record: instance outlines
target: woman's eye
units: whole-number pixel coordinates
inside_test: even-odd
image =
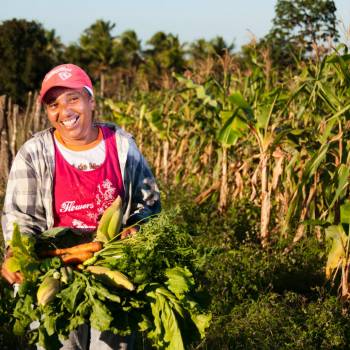
[[[57,103],[50,103],[49,105],[48,103],[48,108],[51,109],[55,109],[57,107]]]
[[[69,101],[69,102],[73,103],[71,102],[75,102],[80,99],[79,98],[78,96],[72,96]]]

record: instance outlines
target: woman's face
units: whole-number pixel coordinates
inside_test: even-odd
[[[92,120],[92,114],[95,107],[95,102],[85,89],[80,90],[61,87],[56,87],[49,90],[44,97],[45,106],[48,118],[53,127],[58,131],[65,143],[73,145],[84,145],[94,141],[97,136],[97,129],[93,127]]]

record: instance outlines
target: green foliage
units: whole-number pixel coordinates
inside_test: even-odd
[[[8,267],[14,271],[21,271],[26,280],[20,286],[11,310],[12,317],[9,321],[16,336],[26,338],[30,344],[38,343],[49,350],[60,349],[60,340],[66,338],[73,329],[82,324],[89,323],[94,328],[102,332],[107,330],[119,335],[129,335],[136,330],[142,331],[157,349],[183,350],[191,343],[203,338],[210,323],[211,315],[205,312],[195,297],[195,278],[190,270],[196,251],[192,245],[192,240],[188,233],[174,223],[176,212],[171,215],[164,213],[144,224],[139,232],[132,237],[122,240],[112,239],[96,254],[95,265],[108,266],[107,270],[112,273],[119,274],[115,279],[120,278],[120,272],[127,274],[136,285],[136,289],[123,289],[94,274],[92,270],[73,271],[68,284],[64,278],[61,264],[56,266],[57,257],[48,258],[43,262],[38,261],[35,249],[41,245],[35,245],[34,238],[22,235],[16,225],[10,245],[13,253]],[[46,250],[50,243],[56,245],[65,238],[69,239],[73,232],[66,228],[55,228],[44,232],[40,241],[46,242]],[[101,269],[101,266],[89,266],[92,268]],[[50,260],[49,267],[46,266],[46,260]]]
[[[4,21],[0,23],[0,69],[1,83],[0,94],[6,94],[12,97],[18,103],[23,104],[26,100],[25,94],[29,91],[34,91],[39,89],[43,77],[55,62],[55,57],[50,50],[50,45],[60,40],[52,33],[48,34],[40,23],[33,21],[27,21],[23,19],[14,19]],[[57,51],[60,48],[56,47]]]
[[[177,72],[182,71],[185,63],[184,58],[184,51],[182,46],[177,36],[171,34],[166,34],[163,32],[156,32],[147,42],[148,47],[144,52],[144,56],[147,63],[144,68],[151,74],[160,74],[158,75],[168,74],[171,72]]]
[[[350,333],[349,322],[349,316],[342,314],[342,307],[335,297],[330,296],[324,297],[320,296],[315,301],[311,301],[299,294],[289,292],[282,295],[273,293],[261,294],[256,301],[247,300],[237,305],[226,315],[219,316],[210,331],[206,344],[201,349],[321,349],[346,349]]]
[[[182,317],[178,315],[192,311],[191,318],[205,329],[208,320],[192,302],[190,295],[193,291],[193,278],[196,282],[196,294],[200,304],[207,305],[213,316],[211,324],[202,343],[194,343],[200,349],[247,349],[330,348],[345,349],[350,335],[348,317],[341,304],[326,286],[323,275],[326,258],[324,246],[316,240],[306,239],[300,242],[286,255],[285,250],[290,242],[276,241],[273,248],[267,251],[262,249],[254,232],[256,228],[257,208],[244,201],[227,215],[218,216],[209,202],[202,206],[195,205],[178,192],[171,197],[167,203],[172,208],[182,199],[184,204],[153,221],[143,227],[141,234],[130,248],[118,250],[116,244],[109,256],[108,249],[100,254],[111,261],[117,259],[119,267],[141,281],[149,280],[152,275],[168,287],[166,292],[159,284],[150,285],[137,293],[148,293],[149,300],[156,304],[149,315],[141,319],[140,314],[146,305],[137,297],[127,304],[124,292],[114,292],[96,279],[88,283],[84,274],[76,273],[73,281],[58,294],[62,304],[63,310],[47,304],[45,312],[50,313],[51,321],[42,325],[33,341],[40,339],[43,344],[54,341],[53,333],[55,321],[60,329],[73,329],[84,321],[93,309],[95,314],[90,321],[97,327],[110,327],[125,335],[138,323],[145,335],[138,335],[138,349],[151,348],[150,339],[146,339],[146,330],[150,329],[151,313],[161,322],[169,322],[167,327],[170,333],[165,336],[161,323],[150,334],[152,341],[158,338],[159,345],[176,337],[176,324]],[[32,322],[33,310],[24,306],[34,301],[35,287],[25,285],[19,290],[23,297],[29,289],[29,297],[19,304],[15,316],[23,318],[24,323],[16,323],[16,333],[21,334],[24,325]],[[15,322],[9,311],[13,306],[6,304],[1,310],[0,317],[10,324]],[[7,344],[22,341],[20,336],[9,338],[8,331],[4,336]],[[137,313],[125,319],[123,312],[134,309]],[[193,335],[197,332],[189,323],[184,329]],[[177,269],[176,264],[184,265],[193,271],[193,277],[186,269]],[[111,320],[110,313],[118,313],[118,320]],[[119,254],[126,254],[128,259],[121,258]],[[145,277],[139,274],[147,268]],[[181,295],[187,295],[185,305]],[[10,294],[6,294],[5,300],[10,300]],[[91,296],[97,301],[91,305]],[[75,317],[67,317],[74,312]]]
[[[24,276],[26,280],[30,281],[34,281],[37,279],[39,272],[39,264],[40,264],[35,252],[35,237],[28,235],[23,235],[20,233],[18,225],[14,223],[14,228],[11,241],[10,241],[9,245],[13,254],[13,256],[8,259],[7,263],[8,269],[12,272],[20,271]]]
[[[288,254],[284,254],[284,244],[270,252],[263,251],[259,245],[249,244],[245,243],[237,246],[236,249],[224,250],[206,258],[204,280],[202,288],[208,288],[209,295],[214,296],[211,303],[212,311],[216,314],[221,314],[227,312],[238,303],[244,302],[247,299],[257,299],[260,294],[270,291],[281,293],[287,291],[291,291],[306,294],[312,294],[313,288],[324,283],[323,270],[324,259],[319,258],[323,251],[322,247],[315,242],[311,245],[308,241],[304,247],[302,243],[295,250]]]
[[[232,53],[234,47],[233,43],[229,44],[225,42],[225,40],[220,36],[218,36],[213,39],[208,41],[202,38],[198,39],[190,44],[188,49],[188,53],[189,53],[193,62],[200,60],[204,61],[210,58],[214,58],[217,56],[224,56],[225,52]]]
[[[94,23],[84,31],[79,40],[80,44],[82,50],[86,52],[92,64],[98,72],[106,70],[113,67],[117,59],[114,53],[113,48],[113,43],[114,37],[112,33],[115,27],[115,24],[108,21],[98,20]]]
[[[331,0],[295,0],[278,0],[275,7],[275,16],[273,20],[273,25],[268,35],[263,39],[272,52],[271,52],[274,63],[282,67],[295,63],[297,59],[298,53],[302,58],[307,53],[315,49],[314,45],[318,45],[321,47],[326,44],[329,39],[337,40],[339,36],[337,29],[336,9],[335,2]]]
[[[327,257],[321,229],[316,241],[314,227],[348,223],[348,206],[340,206],[348,196],[350,151],[348,124],[350,83],[348,48],[342,45],[322,60],[305,62],[306,51],[313,39],[322,45],[325,34],[332,34],[335,8],[332,1],[278,1],[274,28],[272,62],[268,51],[252,45],[247,48],[245,59],[236,62],[234,55],[223,55],[225,43],[219,38],[209,42],[198,41],[188,57],[176,36],[159,32],[150,39],[148,49],[142,52],[138,38],[133,31],[113,35],[114,23],[99,21],[83,32],[84,40],[67,48],[66,57],[90,70],[96,78],[104,74],[114,80],[111,90],[118,99],[106,100],[112,119],[132,132],[146,157],[151,161],[163,190],[163,202],[167,213],[142,228],[141,234],[124,246],[116,244],[102,253],[103,264],[122,269],[138,286],[154,278],[157,283],[139,292],[147,293],[152,306],[141,320],[139,316],[145,306],[144,301],[135,300],[125,304],[124,292],[113,293],[97,279],[88,284],[83,273],[76,273],[74,281],[58,294],[63,309],[51,307],[44,310],[50,315],[32,340],[45,344],[55,341],[55,324],[64,329],[63,335],[88,319],[99,328],[110,328],[121,334],[128,334],[137,323],[162,347],[167,341],[181,346],[177,325],[184,312],[203,330],[209,321],[192,301],[190,295],[195,289],[201,303],[209,308],[213,315],[208,337],[197,348],[218,349],[331,348],[346,349],[349,339],[348,319],[345,306],[335,299],[334,292],[324,280],[324,268]],[[267,190],[271,199],[270,246],[266,251],[261,248],[259,232],[261,217],[261,160],[266,159]],[[222,147],[227,147],[229,202],[226,211],[216,211],[220,195],[216,182],[221,184],[223,154]],[[24,322],[16,322],[15,332],[20,335],[35,315],[28,306],[35,301],[30,292],[28,298],[21,301],[14,315]],[[12,325],[15,321],[9,310],[15,306],[6,302],[12,292],[8,287],[1,292],[0,320]],[[42,273],[50,273],[61,266],[51,259],[38,266]],[[49,242],[69,244],[57,234],[54,241],[50,234],[40,244]],[[16,342],[5,328],[2,343],[11,345]],[[25,283],[19,292],[21,297],[36,287]],[[292,244],[294,236],[305,224],[305,230],[297,244]],[[15,236],[16,247],[25,257],[26,251]],[[188,63],[189,72],[171,76],[171,72],[181,72]],[[290,58],[296,62],[292,76],[289,70]],[[334,265],[334,270],[344,253],[343,246]],[[313,21],[313,32],[308,32],[307,20]],[[185,330],[197,334],[193,326],[186,324]],[[17,269],[22,263],[14,260],[12,268]],[[182,302],[186,294],[186,303],[179,305],[174,296]],[[132,317],[125,316],[132,309],[136,310]],[[152,329],[151,317],[158,321]],[[115,313],[121,317],[116,320],[110,317]],[[167,321],[168,333],[161,325]],[[141,90],[136,82],[138,78],[143,85]],[[203,57],[210,58],[203,67]],[[202,198],[208,188],[214,189]],[[338,238],[336,247],[343,243]],[[300,32],[294,29],[300,23]],[[154,91],[164,84],[166,88]]]

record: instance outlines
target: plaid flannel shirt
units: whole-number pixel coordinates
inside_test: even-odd
[[[53,128],[51,128],[37,133],[20,148],[13,162],[9,176],[4,203],[2,217],[2,230],[6,241],[11,240],[13,229],[13,223],[17,222],[22,233],[31,234],[38,234],[53,227],[54,223],[53,202],[53,185],[55,157],[54,141],[52,135]],[[120,167],[124,185],[125,197],[123,209],[123,225],[131,225],[152,215],[159,213],[161,208],[159,190],[148,164],[138,149],[131,135],[115,125],[108,123],[96,123],[96,125],[106,125],[115,131]]]

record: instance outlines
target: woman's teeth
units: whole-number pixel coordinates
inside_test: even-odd
[[[76,116],[76,117],[66,120],[62,121],[62,124],[67,127],[72,127],[77,121],[79,117],[80,116]]]

